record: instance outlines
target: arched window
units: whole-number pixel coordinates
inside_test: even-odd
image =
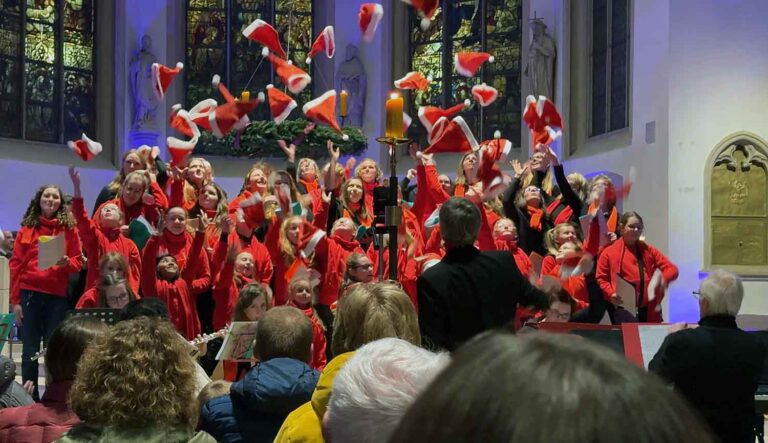
[[[705,176],[707,235],[708,244],[705,253],[706,266],[724,268],[743,274],[760,275],[768,275],[768,146],[764,140],[751,133],[741,132],[730,136],[721,142],[710,155]]]
[[[0,137],[59,143],[78,138],[83,131],[93,137],[95,130],[95,71],[94,62],[95,0],[43,0],[34,2],[20,1],[0,1],[0,116]]]
[[[471,97],[471,86],[484,82],[500,91],[495,103],[481,111],[476,108],[469,112],[462,114],[480,140],[490,138],[497,129],[516,146],[520,146],[521,128],[520,68],[521,60],[522,0],[442,0],[441,5],[429,29],[423,32],[419,27],[420,20],[411,9],[410,61],[411,69],[433,78],[430,88],[427,92],[416,92],[412,101],[414,107],[409,112],[415,117],[418,107],[424,105],[451,106]],[[487,51],[495,57],[495,63],[485,65],[480,74],[473,78],[466,78],[456,73],[453,66],[454,54],[460,51]]]

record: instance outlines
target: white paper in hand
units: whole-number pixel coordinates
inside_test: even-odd
[[[45,270],[55,265],[65,254],[65,243],[64,234],[60,234],[56,236],[40,236],[38,240],[38,270]]]
[[[656,291],[658,287],[662,284],[662,275],[660,270],[656,269],[649,283],[648,288],[648,300],[653,301],[656,297]]]
[[[622,307],[628,311],[633,315],[637,316],[637,310],[636,291],[634,286],[621,277],[617,275],[615,279],[615,287],[616,295],[622,299]]]

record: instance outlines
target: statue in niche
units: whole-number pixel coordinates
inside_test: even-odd
[[[531,94],[538,97],[542,95],[554,100],[554,67],[557,51],[555,40],[546,31],[547,27],[541,18],[535,18],[531,20],[531,28],[533,33],[533,37],[529,48],[527,65],[525,69],[524,74],[530,78],[531,90]]]
[[[346,47],[346,57],[344,62],[340,66],[336,74],[337,82],[336,88],[339,93],[342,89],[348,92],[348,115],[345,120],[345,125],[361,128],[363,124],[367,86],[367,79],[364,67],[362,63],[357,56],[358,48],[351,44]]]
[[[151,51],[152,41],[150,35],[143,35],[141,42],[141,48],[132,58],[129,65],[129,74],[130,90],[133,107],[132,130],[136,131],[149,129],[157,130],[156,123],[156,116],[159,103],[154,93],[152,83],[152,64],[157,62],[157,58]]]

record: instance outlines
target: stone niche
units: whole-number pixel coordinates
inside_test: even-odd
[[[746,134],[728,139],[713,150],[708,163],[706,182],[709,192],[707,197],[709,212],[706,216],[709,222],[707,267],[725,268],[742,274],[768,275],[768,150],[764,142],[757,137]]]

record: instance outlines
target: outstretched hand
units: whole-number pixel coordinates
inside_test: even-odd
[[[81,198],[81,183],[80,174],[74,166],[70,164],[69,169],[69,175],[71,180],[73,184],[74,192],[74,198]]]
[[[198,221],[197,226],[197,232],[205,232],[207,227],[210,223],[210,221],[206,214],[202,212],[197,217]]]
[[[228,246],[226,260],[231,263],[234,263],[240,251],[238,250],[240,249],[236,242],[232,243],[231,242]]]
[[[225,234],[229,234],[231,230],[232,222],[230,215],[226,214],[218,218],[217,225],[221,232]]]
[[[338,147],[334,147],[333,141],[332,143],[331,139],[327,140],[327,145],[328,153],[330,158],[333,163],[338,163],[338,162],[340,158],[340,148]]]
[[[286,154],[287,160],[290,162],[295,162],[296,146],[293,144],[288,145],[284,140],[277,140],[277,142],[282,151]]]
[[[536,150],[543,153],[552,165],[555,166],[559,165],[559,160],[557,155],[554,151],[551,146],[542,144],[537,144]]]

